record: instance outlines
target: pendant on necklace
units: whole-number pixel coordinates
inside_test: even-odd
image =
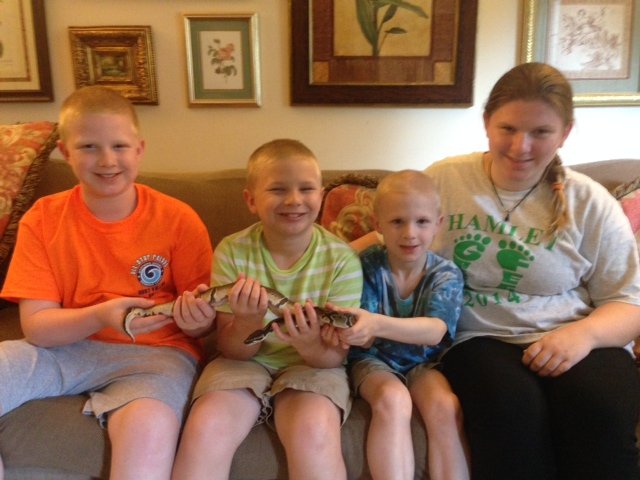
[[[546,175],[546,170],[537,182],[532,186],[526,192],[510,209],[506,209],[503,201],[499,194],[495,184],[494,183],[491,173],[492,161],[488,168],[488,178],[492,188],[494,194],[497,199],[500,206],[504,212],[504,221],[508,222],[510,218],[510,214],[518,208],[536,188],[540,183]],[[547,169],[549,168],[547,165]]]

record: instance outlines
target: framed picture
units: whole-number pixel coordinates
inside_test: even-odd
[[[563,72],[570,81],[574,91],[574,103],[578,106],[640,105],[640,0],[524,0],[521,57],[522,62],[540,61],[551,64]]]
[[[259,75],[259,59],[258,18],[256,14],[184,14],[184,26],[185,30],[189,105],[193,106],[204,105],[214,105],[259,106],[261,102],[261,93]]]
[[[53,101],[53,94],[44,8],[44,0],[0,0],[0,102],[20,102]]]
[[[295,105],[314,104],[382,104],[470,106],[472,102],[477,14],[477,0],[418,0],[374,2],[366,1],[322,0],[297,0],[291,2],[292,36],[292,64],[291,103]]]
[[[73,27],[69,27],[74,77],[77,88],[89,85],[102,85],[116,90],[136,104],[158,105],[156,74],[150,26],[107,26]]]

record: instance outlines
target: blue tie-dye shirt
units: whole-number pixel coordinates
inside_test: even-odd
[[[386,247],[376,245],[365,250],[361,255],[364,283],[361,307],[368,311],[394,317],[438,317],[446,323],[448,331],[440,344],[434,346],[408,344],[377,337],[369,349],[351,347],[348,358],[350,363],[372,356],[382,360],[394,369],[403,374],[420,364],[437,359],[439,355],[452,341],[455,335],[457,322],[461,312],[463,285],[462,273],[454,263],[428,251],[424,269],[424,275],[410,297],[405,299],[400,298],[388,262]]]

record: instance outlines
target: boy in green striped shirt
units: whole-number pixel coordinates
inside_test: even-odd
[[[217,311],[217,336],[219,356],[207,365],[195,388],[193,406],[185,427],[174,470],[176,478],[228,478],[234,453],[254,425],[264,421],[273,413],[273,423],[286,452],[290,478],[346,479],[346,470],[341,451],[340,426],[349,413],[351,402],[348,381],[343,365],[347,350],[339,345],[334,327],[319,324],[313,306],[329,302],[342,306],[359,306],[362,288],[362,275],[359,259],[349,246],[315,223],[321,205],[323,192],[320,168],[314,154],[299,141],[279,138],[260,147],[250,156],[244,197],[249,209],[259,217],[260,222],[222,240],[215,252],[212,284],[236,283],[230,294],[228,308]],[[284,311],[284,329],[274,325],[274,332],[258,345],[244,345],[244,338],[274,318],[267,310],[267,293],[262,286],[276,289],[297,304],[293,309]]]

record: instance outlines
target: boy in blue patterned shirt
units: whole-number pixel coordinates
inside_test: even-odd
[[[371,405],[372,419],[368,434],[367,449],[368,462],[373,478],[413,478],[415,466],[410,426],[412,403],[416,404],[425,423],[429,444],[428,458],[430,478],[437,479],[448,478],[469,479],[468,462],[463,432],[461,406],[443,374],[437,369],[439,356],[454,337],[462,302],[463,280],[461,272],[454,263],[433,253],[429,249],[442,221],[439,196],[431,179],[422,172],[406,170],[388,175],[379,183],[374,204],[377,231],[383,235],[385,245],[373,245],[361,253],[364,278],[364,286],[361,309],[335,308],[357,315],[357,322],[353,327],[340,333],[341,342],[352,346],[349,353],[349,368],[354,390]]]

